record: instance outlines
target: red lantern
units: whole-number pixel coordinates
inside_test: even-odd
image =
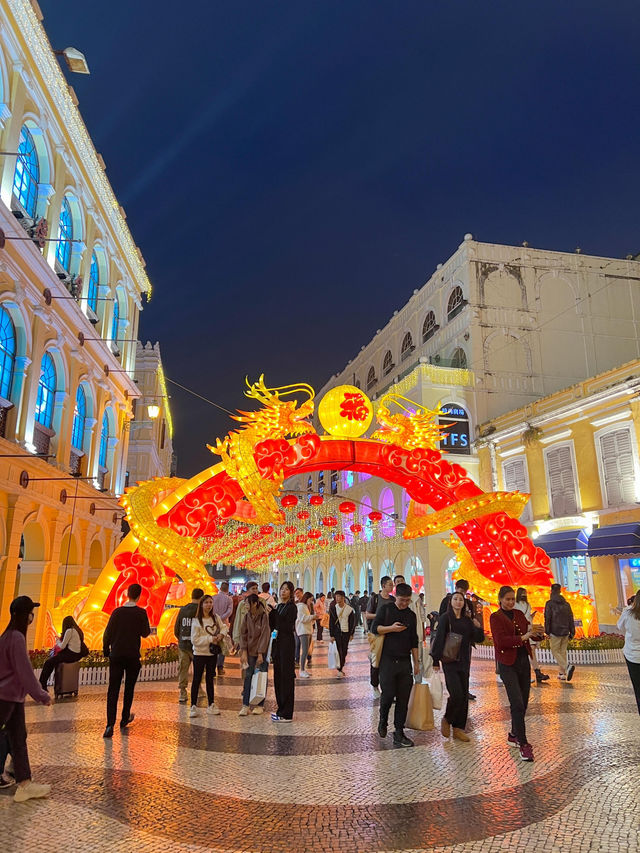
[[[224,537],[224,531],[220,529],[215,529],[212,534],[213,538],[218,539]]]
[[[307,536],[303,534],[300,534],[296,536],[296,542],[301,544],[306,542],[307,540]]]
[[[298,519],[302,520],[306,520],[310,518],[310,514],[307,510],[302,510],[297,513],[297,515]]]
[[[264,525],[260,527],[260,534],[263,536],[268,536],[272,534],[274,529],[272,525]]]
[[[294,495],[289,494],[282,497],[281,502],[282,506],[287,509],[295,507],[298,503],[298,497]]]
[[[321,495],[312,495],[309,500],[310,504],[313,506],[318,506],[322,505],[323,501],[323,496]]]
[[[327,516],[329,517],[324,517],[322,520],[322,524],[327,527],[331,528],[337,526],[337,522],[338,523],[336,518],[332,516]]]
[[[340,533],[336,533],[333,538],[335,543],[344,543],[345,539],[345,538],[344,534]]]
[[[320,530],[316,528],[312,528],[308,533],[309,538],[314,539],[319,539],[323,536]]]
[[[339,511],[344,514],[347,515],[353,514],[355,512],[356,506],[353,501],[347,500],[340,503],[339,507]]]
[[[292,535],[296,533],[297,528],[293,525],[289,525],[285,527],[285,533],[289,535]]]
[[[352,523],[349,528],[352,533],[357,535],[358,534],[362,532],[362,525],[359,523]]]
[[[376,510],[374,510],[368,514],[369,520],[374,524],[379,523],[382,519],[382,513]]]
[[[246,535],[249,531],[249,527],[245,525],[242,525],[237,528],[237,533],[240,535]]]
[[[329,541],[325,539],[319,539],[318,542],[319,546],[323,548],[327,547],[329,545]]]

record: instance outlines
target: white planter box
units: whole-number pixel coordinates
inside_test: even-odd
[[[591,665],[624,664],[624,657],[621,649],[577,650],[568,649],[568,662],[577,665]],[[473,657],[484,660],[494,660],[495,656],[493,646],[479,645],[473,651]],[[554,664],[555,660],[550,650],[536,647],[536,655],[539,662],[545,664]]]
[[[174,678],[178,675],[179,661],[173,661],[165,663],[143,665],[139,674],[138,681],[148,682],[153,681],[159,681]],[[104,685],[108,683],[108,666],[103,667],[81,667],[79,674],[79,686]],[[36,669],[34,673],[38,679],[42,669]],[[53,685],[54,676],[52,675],[48,683],[49,685]]]

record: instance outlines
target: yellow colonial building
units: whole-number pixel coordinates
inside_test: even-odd
[[[476,445],[480,462],[480,485],[487,490],[495,488],[530,492],[532,498],[522,517],[536,543],[549,554],[557,581],[567,588],[594,596],[600,625],[606,629],[614,627],[619,609],[640,586],[640,462],[638,454],[640,435],[640,361],[636,360],[560,391],[480,425]]]

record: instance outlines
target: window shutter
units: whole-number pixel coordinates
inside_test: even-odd
[[[605,495],[607,506],[614,506],[634,502],[636,498],[635,468],[632,447],[630,430],[626,428],[607,433],[600,437],[600,442]]]
[[[549,451],[547,455],[547,471],[551,497],[551,514],[555,517],[577,514],[577,499],[574,480],[574,470],[570,447],[563,446]]]
[[[524,458],[517,458],[504,463],[503,468],[504,483],[506,491],[519,491],[525,493],[529,493],[529,486],[526,467]],[[520,518],[522,522],[526,523],[532,520],[531,502],[528,502]]]

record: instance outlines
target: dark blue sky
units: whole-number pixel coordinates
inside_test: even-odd
[[[264,374],[276,385],[305,379],[318,387],[344,364],[458,246],[467,230],[482,240],[565,250],[616,256],[639,252],[640,144],[638,16],[637,0],[538,0],[534,2],[450,0],[245,0],[170,2],[163,0],[39,0],[53,47],[75,46],[87,54],[92,76],[71,78],[85,120],[146,261],[155,292],[141,319],[141,339],[160,340],[167,375],[232,409],[242,405],[243,376]],[[171,389],[180,475],[189,476],[213,461],[204,444],[227,431],[230,422],[212,407]]]

